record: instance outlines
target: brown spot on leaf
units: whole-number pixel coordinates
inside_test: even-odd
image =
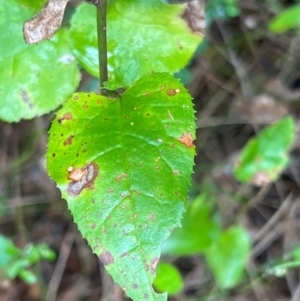
[[[74,96],[73,97],[74,100],[78,100],[80,98],[76,95]]]
[[[34,105],[30,100],[29,96],[27,92],[28,91],[22,90],[21,91],[21,95],[22,99],[24,102],[24,103],[28,105],[30,109],[32,109]]]
[[[135,289],[137,289],[139,287],[138,284],[134,283],[133,285],[132,283],[132,288]]]
[[[64,146],[71,145],[73,141],[74,135],[71,135],[63,142]]]
[[[117,182],[120,182],[122,179],[127,177],[128,175],[124,173],[121,173],[116,179]]]
[[[193,138],[190,132],[186,133],[184,133],[178,140],[188,148],[190,148],[194,147],[193,140]]]
[[[153,220],[155,217],[155,213],[152,212],[149,216],[148,219],[152,221],[153,221]]]
[[[170,89],[167,91],[167,95],[172,96],[173,96],[180,92],[180,89]]]
[[[24,23],[23,29],[23,33],[26,43],[30,44],[34,43],[38,43],[44,40],[49,39],[53,36],[56,31],[60,28],[64,13],[65,8],[69,0],[49,0],[37,16]]]
[[[79,181],[81,180],[86,176],[87,172],[88,171],[79,168],[75,168],[75,170],[73,167],[69,167],[68,170],[69,174],[68,175],[68,179],[74,181]]]
[[[149,295],[146,293],[145,292],[144,297],[145,299],[149,299]]]
[[[151,262],[151,264],[150,269],[153,274],[155,274],[156,267],[159,261],[159,258],[154,258]]]
[[[88,107],[89,106],[85,104],[84,106],[83,104],[83,109],[87,109]]]
[[[72,169],[72,167],[68,169],[69,174],[68,175],[68,179],[72,180],[72,181],[68,186],[67,190],[70,196],[75,196],[79,195],[84,188],[87,188],[92,189],[95,180],[98,175],[98,167],[96,163],[89,163],[81,169],[80,168]]]
[[[103,265],[106,266],[111,264],[114,263],[114,259],[112,255],[107,251],[103,251],[99,256],[99,258]]]
[[[61,124],[64,120],[68,120],[73,119],[73,117],[71,113],[66,113],[61,117],[57,118],[58,122]]]
[[[126,252],[120,255],[121,258],[124,257],[128,256],[128,252]]]

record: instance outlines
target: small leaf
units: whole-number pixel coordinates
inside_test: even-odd
[[[174,229],[171,235],[163,244],[162,250],[164,253],[178,255],[189,255],[198,253],[210,247],[212,242],[217,239],[220,232],[219,224],[211,219],[211,209],[208,204],[206,195],[203,194],[193,201],[188,203],[187,210],[184,214],[182,222],[182,227]]]
[[[241,152],[238,162],[235,167],[234,172],[235,177],[240,181],[244,182],[248,182],[255,177],[259,173],[264,175],[271,180],[276,180],[282,171],[289,163],[288,151],[294,139],[295,127],[293,119],[290,116],[282,119],[275,124],[265,128],[255,137],[250,140]]]
[[[37,45],[28,45],[24,42],[22,34],[22,28],[23,22],[33,16],[37,11],[37,7],[35,2],[27,4],[25,0],[20,2],[16,0],[7,1],[5,0],[0,0],[0,28],[6,28],[1,32],[0,39],[0,119],[15,123],[21,119],[29,119],[49,112],[54,109],[69,97],[78,85],[79,79],[79,73],[76,64],[75,58],[68,47],[68,36],[66,31],[61,31],[53,37],[52,41],[45,41]]]
[[[25,41],[30,44],[38,43],[44,40],[51,39],[55,32],[60,28],[63,18],[66,5],[69,0],[49,0],[38,15],[28,21],[25,22],[23,28],[23,33]]]
[[[56,257],[56,256],[55,252],[50,249],[48,245],[44,244],[40,244],[36,246],[36,250],[37,249],[39,253],[41,258],[51,261],[55,259]]]
[[[282,33],[288,30],[297,28],[300,24],[300,4],[299,4],[288,8],[282,11],[275,17],[270,21],[269,25],[269,29],[274,32],[277,33]]]
[[[119,1],[108,1],[107,27],[108,45],[109,84],[105,85],[112,89],[122,86],[127,87],[143,75],[152,72],[164,72],[175,73],[186,65],[195,51],[201,40],[200,36],[195,35],[190,32],[187,26],[179,16],[183,10],[183,5],[167,5],[160,0],[117,0]],[[95,15],[96,13],[96,8],[88,4],[82,4],[73,17],[71,24],[71,33],[74,43],[74,53],[85,69],[95,77],[99,77],[97,36]]]
[[[300,261],[300,245],[297,245],[292,251],[293,256],[296,261]]]
[[[40,255],[37,249],[33,244],[28,244],[24,250],[24,254],[26,258],[30,263],[31,264],[33,264],[39,261],[40,259]]]
[[[205,6],[205,19],[207,26],[211,26],[210,25],[214,19],[220,19],[224,20],[230,17],[234,17],[238,16],[240,12],[238,4],[238,0],[215,0],[211,1],[208,1]]]
[[[179,293],[182,290],[183,286],[183,282],[182,277],[180,273],[176,267],[168,263],[162,262],[160,262],[157,267],[156,276],[153,283],[154,287],[160,292],[166,292],[170,294],[175,295]]]
[[[150,74],[142,78],[119,98],[114,99],[95,94],[76,94],[63,105],[52,125],[47,154],[48,169],[51,177],[56,181],[81,232],[113,278],[123,289],[129,297],[135,300],[166,300],[166,295],[155,294],[151,285],[160,255],[162,242],[166,239],[174,227],[179,226],[187,195],[195,152],[194,147],[189,147],[179,141],[180,137],[186,132],[195,137],[194,114],[190,96],[178,80],[167,74]]]
[[[216,242],[208,249],[205,252],[206,259],[209,265],[213,272],[218,284],[222,288],[230,288],[236,285],[240,279],[248,258],[250,250],[250,238],[247,232],[243,228],[237,227],[232,227],[220,235],[220,239]]]
[[[11,240],[1,235],[0,236],[0,267],[3,267],[7,265],[10,261],[14,259],[15,255],[14,253],[17,253],[13,250],[15,250],[15,246],[13,244]],[[10,252],[10,250],[12,250],[15,252]]]
[[[32,284],[36,283],[37,279],[36,275],[32,272],[28,270],[23,269],[21,270],[20,271],[18,275],[22,280],[28,284]]]
[[[7,276],[11,279],[13,279],[19,275],[20,271],[26,268],[30,267],[31,264],[28,259],[22,258],[18,259],[16,259],[7,267],[7,271],[6,272]]]

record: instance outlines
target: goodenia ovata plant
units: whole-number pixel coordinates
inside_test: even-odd
[[[184,210],[193,162],[195,152],[193,142],[195,131],[194,115],[190,96],[179,82],[170,75],[162,73],[145,76],[119,98],[109,98],[92,93],[88,94],[76,94],[65,103],[62,109],[58,112],[51,128],[47,156],[49,174],[57,183],[80,230],[89,243],[93,251],[97,255],[114,279],[133,300],[166,300],[166,296],[156,294],[151,287],[161,250],[161,244],[169,235],[174,227],[180,226],[181,215]]]
[[[79,73],[76,60],[69,46],[69,33],[65,30],[61,30],[49,41],[44,41],[37,45],[28,45],[24,42],[22,32],[23,22],[32,17],[39,11],[41,1],[17,0],[0,0],[0,27],[1,31],[0,42],[0,119],[11,122],[16,122],[22,119],[31,119],[49,112],[57,107],[69,97],[73,93],[77,86],[79,81]]]
[[[107,34],[108,62],[108,73],[110,80],[106,85],[112,89],[120,87],[127,87],[131,85],[143,75],[152,72],[164,72],[175,73],[186,65],[195,51],[200,42],[200,36],[192,34],[184,21],[180,17],[184,7],[181,5],[168,5],[160,0],[117,0],[108,2],[107,20],[108,22]],[[93,75],[99,77],[98,57],[97,56],[98,48],[95,13],[93,6],[86,4],[82,4],[77,10],[71,21],[71,33],[74,53],[84,68]]]

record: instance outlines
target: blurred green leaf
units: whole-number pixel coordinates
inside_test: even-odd
[[[20,271],[18,275],[22,280],[28,284],[32,284],[36,283],[37,279],[36,275],[32,272],[28,270],[23,269],[21,270]]]
[[[108,37],[108,66],[110,82],[106,85],[111,89],[117,88],[121,86],[128,86],[145,74],[153,72],[165,72],[174,73],[184,67],[192,56],[200,42],[201,38],[197,35],[192,34],[185,23],[179,16],[183,9],[183,5],[168,5],[159,0],[119,0],[117,1],[109,1],[108,6],[108,29],[107,33]],[[82,4],[73,17],[71,24],[71,33],[74,43],[74,53],[85,69],[95,77],[99,77],[96,23],[95,15],[96,13],[96,8],[88,4]]]
[[[269,22],[269,29],[274,32],[277,33],[282,33],[288,30],[298,28],[300,24],[300,4],[299,4],[288,8],[282,11],[275,17]]]
[[[161,251],[161,244],[170,235],[170,230],[179,225],[187,196],[195,151],[193,140],[195,136],[194,112],[191,97],[179,81],[167,73],[146,74],[119,98],[109,98],[93,93],[75,93],[57,114],[57,118],[52,123],[47,153],[47,163],[49,174],[57,183],[80,230],[90,245],[94,253],[98,255],[108,271],[122,288],[126,287],[126,294],[135,300],[143,300],[147,297],[151,300],[166,300],[166,294],[156,294],[151,285]]]
[[[266,271],[268,275],[273,275],[277,277],[285,277],[289,269],[294,268],[299,268],[300,266],[300,261],[288,261],[290,262],[286,262],[275,265],[267,269],[267,271]]]
[[[182,277],[180,273],[176,267],[168,263],[162,262],[160,262],[157,267],[156,274],[153,284],[156,290],[160,292],[166,292],[172,295],[178,294],[182,289],[183,287],[183,282]]]
[[[267,176],[272,180],[276,180],[282,171],[285,169],[289,162],[289,158],[288,151],[294,139],[295,131],[295,127],[294,120],[289,116],[278,121],[276,124],[268,126],[262,130],[259,134],[248,142],[241,153],[237,164],[234,169],[234,174],[237,179],[242,182],[249,182],[256,174],[260,173]]]
[[[292,251],[293,257],[294,257],[296,261],[300,261],[300,245],[296,246]]]
[[[55,255],[49,248],[46,244],[35,246],[33,244],[29,244],[22,250],[15,247],[12,241],[4,236],[0,235],[0,276],[4,275],[10,279],[13,279],[19,276],[23,280],[27,283],[31,284],[36,281],[36,276],[31,272],[26,269],[28,268],[41,259],[41,252],[47,251],[50,255],[51,253]],[[44,258],[46,257],[42,256]]]
[[[13,279],[18,276],[18,275],[21,270],[30,266],[30,262],[26,259],[18,259],[12,262],[11,262],[9,266],[7,266],[7,272],[6,270],[7,276],[11,279]]]
[[[36,247],[32,244],[28,244],[25,249],[24,252],[24,253],[31,264],[38,262],[40,259],[40,255]]]
[[[193,201],[188,203],[186,211],[183,216],[182,227],[174,229],[170,237],[163,243],[162,252],[165,253],[177,255],[189,255],[198,253],[211,246],[212,242],[216,240],[220,234],[220,228],[217,222],[211,218],[211,208],[209,204],[207,195],[203,193]]]
[[[56,257],[56,256],[55,252],[51,250],[48,246],[49,245],[43,244],[41,244],[36,246],[37,250],[39,253],[41,257],[42,258],[50,261],[55,259]]]
[[[231,17],[235,17],[239,15],[240,11],[238,5],[239,0],[208,0],[205,6],[205,18],[207,26],[210,26],[213,20],[218,19],[224,20]]]
[[[290,261],[284,260],[282,257],[276,264],[272,264],[272,265],[266,268],[266,274],[269,275],[273,275],[277,277],[284,277],[290,269],[295,268],[299,268],[300,266],[300,246],[298,245],[289,253],[291,254],[286,254],[289,260]],[[293,260],[291,260],[291,256]]]
[[[1,235],[0,236],[0,267],[4,267],[5,266],[14,258],[14,254],[11,254],[14,252],[10,252],[11,249],[11,251],[15,250],[15,246],[14,248],[12,241]]]
[[[61,104],[77,87],[79,80],[79,72],[77,67],[75,58],[68,46],[68,33],[65,31],[60,31],[49,41],[44,41],[38,45],[28,45],[24,42],[22,32],[23,22],[31,18],[37,11],[40,5],[36,0],[32,2],[23,0],[20,2],[16,0],[0,0],[0,28],[2,28],[0,38],[0,119],[11,122],[16,122],[22,119],[29,119],[49,112]]]
[[[244,229],[240,227],[234,226],[223,232],[218,241],[205,251],[205,256],[208,264],[212,270],[218,284],[222,288],[230,288],[234,286],[238,283],[241,278],[243,270],[245,266],[249,255],[250,249],[250,238],[248,234]]]

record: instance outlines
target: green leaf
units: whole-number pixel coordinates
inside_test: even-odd
[[[19,275],[20,271],[26,268],[30,267],[31,264],[29,260],[25,258],[18,258],[20,259],[15,259],[7,268],[7,272],[6,270],[7,276],[11,279],[13,279]]]
[[[192,255],[204,250],[210,246],[212,242],[216,240],[220,232],[218,223],[211,218],[211,209],[208,203],[206,194],[201,194],[198,198],[193,201],[188,203],[187,210],[184,214],[182,222],[182,227],[174,229],[170,237],[163,243],[162,251],[165,253],[177,255]]]
[[[297,28],[300,24],[300,4],[299,4],[288,8],[282,11],[275,17],[269,22],[269,29],[274,32],[277,33],[282,33],[288,30]]]
[[[168,5],[159,0],[119,0],[117,1],[109,1],[107,18],[108,22],[107,34],[108,36],[108,54],[109,76],[110,80],[107,86],[112,89],[122,86],[128,87],[135,81],[143,75],[152,72],[165,72],[174,73],[184,67],[188,62],[202,39],[199,36],[192,34],[185,23],[179,16],[183,9],[183,5]],[[85,69],[95,77],[99,77],[96,19],[95,20],[96,8],[88,4],[82,4],[73,17],[71,24],[71,33],[74,43],[74,53]]]
[[[182,290],[183,286],[183,281],[180,273],[176,267],[168,263],[162,262],[160,262],[157,267],[156,274],[156,276],[153,283],[154,287],[160,292],[166,292],[173,295],[177,294]]]
[[[288,151],[294,139],[295,131],[295,125],[293,120],[291,117],[287,117],[280,120],[275,124],[265,128],[254,138],[249,141],[240,154],[239,160],[234,170],[234,175],[239,181],[248,182],[258,173],[265,175],[272,180],[276,180],[281,172],[285,169],[289,162]]]
[[[37,262],[41,260],[40,255],[37,248],[32,244],[28,244],[24,250],[24,257],[32,264]]]
[[[12,241],[1,235],[0,236],[0,267],[3,267],[7,265],[15,256],[8,251],[11,249],[15,249],[14,245],[13,245]]]
[[[300,261],[300,245],[297,245],[292,251],[293,256],[296,261]]]
[[[300,266],[300,261],[289,261],[287,262],[281,263],[270,267],[266,269],[266,270],[267,275],[273,275],[277,277],[284,277],[288,273],[289,269],[295,268],[299,268]]]
[[[219,286],[222,288],[230,288],[236,285],[240,279],[247,260],[249,255],[250,249],[250,238],[247,232],[243,228],[235,226],[230,228],[221,235],[220,239],[211,246],[211,248],[207,249],[205,253],[206,259],[208,264],[212,270]]]
[[[28,270],[23,269],[21,270],[20,271],[18,275],[22,280],[28,284],[32,284],[36,283],[37,279],[36,275],[32,272]]]
[[[205,8],[205,19],[207,26],[210,26],[213,20],[216,19],[222,19],[224,20],[230,17],[234,17],[238,16],[240,12],[238,4],[238,0],[211,0],[206,3]]]
[[[56,34],[51,41],[45,41],[37,45],[28,45],[24,43],[22,32],[23,22],[31,18],[37,11],[38,7],[35,0],[32,4],[24,0],[20,3],[16,0],[7,1],[5,0],[0,0],[0,28],[2,28],[0,38],[0,119],[15,123],[21,119],[29,119],[49,112],[54,109],[69,97],[73,92],[77,86],[79,81],[79,74],[75,59],[68,46],[68,36],[66,31],[61,31]]]
[[[190,96],[178,80],[167,74],[148,74],[130,88],[119,98],[114,99],[95,94],[75,94],[57,114],[51,128],[47,156],[49,174],[57,183],[82,234],[88,241],[93,251],[100,259],[114,279],[124,290],[128,296],[135,300],[166,300],[166,295],[159,295],[154,292],[151,285],[160,255],[161,245],[173,228],[180,225],[180,220],[184,207],[191,175],[195,151],[192,142],[195,132],[194,114]]]
[[[36,248],[41,258],[51,261],[55,259],[56,257],[56,256],[55,252],[51,250],[47,244],[40,244],[36,246]]]

